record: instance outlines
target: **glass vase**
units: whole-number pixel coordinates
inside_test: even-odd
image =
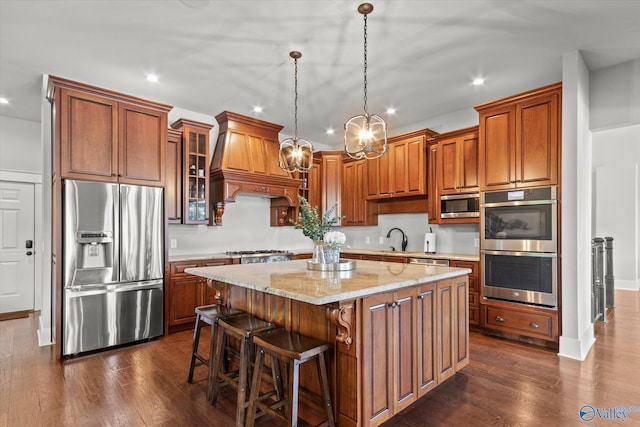
[[[313,263],[324,264],[326,263],[324,249],[323,241],[321,240],[314,240],[313,243],[314,244],[313,249],[312,256],[311,260]]]
[[[340,254],[340,247],[334,244],[327,244],[324,249],[325,254],[325,259],[326,263],[337,263],[339,262]]]

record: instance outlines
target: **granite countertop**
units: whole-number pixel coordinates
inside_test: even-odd
[[[356,298],[439,280],[470,274],[470,269],[372,261],[356,260],[355,270],[328,272],[308,270],[306,259],[273,263],[240,264],[210,267],[188,268],[184,272],[238,286],[317,305],[321,305],[347,299]]]
[[[352,253],[378,255],[401,256],[413,258],[446,259],[464,261],[472,261],[479,262],[479,254],[432,253],[428,253],[415,251],[395,251],[375,249],[357,249],[342,249],[341,252],[346,253]],[[221,258],[226,259],[232,259],[240,256],[227,255],[224,253],[212,253],[204,254],[191,254],[169,255],[168,262],[175,262],[196,260],[215,259]],[[311,249],[295,249],[289,251],[294,254],[300,254],[311,253]]]

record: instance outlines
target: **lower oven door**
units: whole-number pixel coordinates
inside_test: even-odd
[[[482,284],[484,297],[494,299],[531,304],[548,307],[557,307],[557,288],[558,278],[557,253],[494,251],[488,251],[484,250],[481,254],[483,277]]]

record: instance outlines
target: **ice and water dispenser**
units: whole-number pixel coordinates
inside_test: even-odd
[[[72,286],[77,286],[97,284],[102,284],[110,282],[117,281],[117,277],[113,278],[114,268],[114,246],[113,233],[110,231],[77,231],[75,234],[76,239],[75,246],[75,272]]]

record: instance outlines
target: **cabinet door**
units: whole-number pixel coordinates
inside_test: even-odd
[[[438,181],[440,185],[440,194],[451,194],[459,192],[459,171],[458,148],[458,139],[454,139],[444,140],[440,142],[439,149],[438,169],[440,173]]]
[[[367,169],[367,189],[368,198],[371,199],[384,198],[392,196],[393,186],[393,178],[391,174],[391,153],[390,155],[391,147],[389,147],[389,152],[376,159],[368,160],[369,163]]]
[[[182,160],[182,137],[181,133],[170,129],[168,136],[166,154],[165,181],[165,212],[168,223],[182,223],[182,179],[183,175]]]
[[[209,218],[208,212],[209,190],[208,164],[209,140],[208,130],[201,130],[196,128],[186,127],[183,130],[184,157],[183,164],[185,176],[183,189],[184,201],[183,222],[186,224],[208,224]]]
[[[518,104],[518,124],[516,146],[517,163],[519,167],[516,172],[517,186],[546,185],[557,185],[559,125],[558,113],[559,103],[559,95],[553,93],[552,95],[535,98]]]
[[[426,194],[425,167],[424,137],[421,136],[390,144],[390,155],[392,163],[391,175],[393,179],[392,184],[392,196],[399,196],[421,195]]]
[[[435,343],[437,334],[436,323],[436,283],[431,283],[419,287],[417,298],[417,350],[418,358],[417,362],[418,366],[418,397],[422,396],[432,389],[437,385],[437,355]]]
[[[428,186],[428,222],[431,224],[436,224],[440,222],[440,201],[439,184],[437,180],[438,176],[437,169],[438,156],[439,152],[437,143],[433,143],[429,145],[428,158],[428,178],[427,182]]]
[[[454,336],[455,330],[456,309],[455,302],[456,293],[453,279],[448,279],[437,282],[437,323],[438,357],[437,382],[440,383],[454,375],[455,371],[455,362],[456,358],[455,349],[455,340]]]
[[[481,112],[479,129],[480,135],[479,155],[480,187],[481,191],[486,191],[513,188],[516,174],[515,167],[515,106],[506,106]]]
[[[366,190],[366,160],[359,160],[343,164],[343,168],[342,185],[341,189],[342,193],[342,213],[345,217],[342,221],[342,225],[347,225],[351,226],[358,225],[368,225],[368,206],[365,198]]]
[[[417,312],[415,288],[411,288],[395,292],[392,304],[393,315],[393,333],[392,348],[394,352],[393,363],[393,393],[394,413],[398,413],[416,400],[418,392],[417,377],[417,361],[418,353],[416,347],[416,322]]]
[[[81,179],[86,179],[98,181],[117,182],[118,166],[118,109],[116,101],[82,92],[69,89],[60,89],[57,93],[57,126],[59,130],[60,157],[61,167],[60,174],[62,178]]]
[[[167,140],[167,117],[166,113],[130,104],[119,103],[119,173],[119,182],[124,183],[143,185],[164,186],[165,157]]]
[[[479,191],[478,167],[479,163],[478,155],[479,145],[478,133],[474,133],[461,137],[458,143],[459,149],[459,174],[460,180],[458,186],[461,192],[474,192]]]
[[[321,171],[322,175],[322,186],[323,190],[322,199],[322,215],[335,205],[337,205],[332,213],[332,217],[340,217],[342,214],[342,209],[340,205],[341,201],[341,181],[342,165],[341,154],[326,154],[328,155],[323,155]],[[340,220],[335,225],[341,225]]]
[[[363,299],[362,318],[362,347],[363,385],[362,389],[363,425],[378,425],[389,419],[393,414],[393,375],[392,320],[392,313],[388,307],[393,300],[393,294],[385,293]]]
[[[465,366],[469,363],[469,316],[468,281],[467,276],[454,278],[454,318],[453,316],[454,325],[453,334],[455,359],[454,360],[454,369],[456,372]]]
[[[172,278],[170,282],[171,304],[169,311],[170,318],[169,322],[170,326],[175,325],[194,322],[196,317],[195,312],[195,308],[201,305],[201,293],[202,281],[200,277],[190,275]]]
[[[311,206],[319,206],[319,212],[323,211],[322,210],[321,201],[322,196],[321,183],[321,161],[314,159],[313,165],[312,169],[308,172],[307,176],[308,194],[308,201]]]

